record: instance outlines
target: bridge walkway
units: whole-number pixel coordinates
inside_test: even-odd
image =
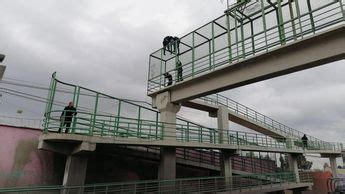
[[[311,143],[317,145],[310,149],[303,150],[300,146],[291,145],[291,139],[282,138],[272,138],[268,136],[260,134],[228,130],[225,135],[225,141],[220,143],[219,133],[219,129],[202,126],[185,120],[178,119],[176,123],[164,123],[159,121],[160,114],[156,111],[146,107],[141,106],[127,100],[117,98],[82,87],[60,81],[55,78],[56,74],[53,74],[45,115],[43,135],[40,138],[42,146],[44,142],[85,142],[93,144],[104,144],[125,145],[148,146],[179,147],[190,148],[242,150],[264,152],[291,153],[309,153],[332,154],[340,154],[342,145],[339,143],[327,143],[317,140]],[[61,115],[65,102],[73,101],[77,110],[77,115],[73,117],[69,133],[65,134],[56,133],[64,124]],[[295,142],[300,142],[300,139],[292,139]]]
[[[228,109],[229,119],[231,121],[263,134],[264,134],[273,138],[278,138],[278,140],[282,139],[287,138],[301,139],[305,133],[298,130],[294,129],[263,114],[231,99],[223,95],[219,94],[215,94],[207,96],[185,102],[181,105],[188,107],[193,108],[200,110],[209,112],[211,116],[216,116],[219,106],[223,106]],[[306,134],[308,140],[308,148],[310,149],[317,148],[318,145],[314,145],[314,143],[321,144],[328,144],[328,142],[323,141],[315,137]],[[303,147],[300,141],[296,142],[293,143],[297,146]]]
[[[345,58],[345,39],[343,35],[345,31],[345,11],[345,0],[333,1],[312,1],[308,0],[290,1],[272,1],[260,0],[258,1],[245,1],[228,10],[220,17],[181,37],[179,50],[164,55],[163,48],[150,54],[150,58],[147,93],[154,99],[156,95],[165,91],[169,91],[171,96],[171,102],[178,103],[241,86],[325,64]],[[173,78],[173,84],[168,86],[164,76],[165,72],[171,74]],[[177,65],[180,61],[183,67]]]

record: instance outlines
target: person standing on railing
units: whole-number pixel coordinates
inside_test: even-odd
[[[303,146],[303,149],[306,149],[308,145],[308,139],[305,133],[304,136],[301,138]]]
[[[58,132],[61,133],[63,127],[66,126],[65,134],[66,133],[68,133],[70,127],[72,122],[73,116],[75,116],[77,113],[76,109],[73,105],[73,102],[69,102],[68,106],[65,107],[61,114],[60,118],[61,124]]]
[[[176,66],[177,74],[177,78],[176,82],[184,81],[183,80],[182,75],[183,73],[182,64],[180,60],[177,60]]]

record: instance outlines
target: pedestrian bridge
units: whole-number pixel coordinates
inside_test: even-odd
[[[220,106],[226,107],[228,111],[228,116],[229,120],[243,126],[263,134],[267,135],[280,141],[280,139],[288,138],[301,139],[305,133],[298,130],[292,128],[274,119],[248,107],[225,96],[220,94],[213,94],[207,96],[184,102],[182,105],[191,108],[204,111],[209,112],[210,116],[216,117]],[[313,142],[321,142],[323,141],[310,135],[306,135],[309,141],[309,147],[313,147]],[[302,142],[295,142],[296,146],[297,144]]]
[[[156,95],[165,91],[170,91],[171,102],[178,103],[241,86],[325,64],[345,58],[345,27],[344,0],[335,1],[331,0],[319,1],[302,0],[296,1],[273,1],[259,0],[241,4],[229,9],[220,17],[180,38],[180,52],[164,55],[161,48],[150,55],[148,83],[148,95],[154,99]],[[182,61],[183,81],[177,81],[176,61]],[[167,86],[163,74],[167,72],[173,75],[174,82],[171,86]]]
[[[40,138],[40,148],[50,148],[48,144],[67,143],[80,145],[77,150],[69,149],[72,152],[77,152],[85,150],[83,149],[94,151],[96,144],[131,145],[141,146],[176,147],[214,149],[243,150],[252,151],[287,153],[309,153],[332,154],[340,155],[342,147],[341,143],[331,143],[316,139],[312,139],[308,142],[309,146],[304,150],[301,145],[301,139],[292,137],[272,137],[262,134],[228,130],[225,133],[225,138],[220,139],[219,129],[203,126],[186,120],[178,119],[176,123],[165,123],[159,121],[160,114],[156,111],[146,107],[138,105],[127,100],[119,99],[82,87],[60,81],[55,78],[55,74],[53,74],[50,93],[49,93],[44,122],[44,131]],[[58,129],[64,124],[60,117],[66,102],[74,101],[76,106],[78,115],[74,116],[68,133],[57,133]]]

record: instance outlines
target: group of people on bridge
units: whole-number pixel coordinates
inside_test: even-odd
[[[164,56],[168,50],[171,54],[175,53],[177,58],[176,63],[176,82],[184,81],[183,80],[183,71],[182,64],[178,57],[180,53],[179,45],[180,43],[180,39],[177,37],[170,36],[166,36],[163,40],[163,52]],[[167,86],[169,86],[173,84],[173,76],[168,72],[163,73],[164,77],[167,81],[166,87]]]

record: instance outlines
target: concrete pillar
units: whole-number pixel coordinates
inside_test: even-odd
[[[227,133],[229,129],[229,120],[228,111],[227,107],[221,106],[218,107],[217,116],[217,120],[219,132],[219,143],[229,144],[228,143],[228,133]]]
[[[164,140],[169,140],[176,141],[176,115],[178,111],[179,111],[181,106],[170,102],[170,92],[167,91],[159,94],[155,97],[153,102],[155,107],[156,106],[160,113],[160,121],[165,123],[169,123],[164,125]]]
[[[300,183],[300,181],[298,169],[297,158],[300,155],[298,154],[288,154],[288,162],[289,170],[295,174],[296,178],[296,182],[299,183]]]
[[[80,156],[70,155],[68,156],[67,156],[64,174],[63,181],[63,186],[80,186],[84,185],[86,174],[88,158],[87,156]],[[65,190],[61,193],[76,193],[81,192],[77,189],[73,191],[71,190]]]
[[[160,160],[158,172],[158,179],[160,180],[164,180],[175,179],[176,177],[176,148],[170,147],[160,148]]]
[[[225,178],[225,182],[229,189],[230,187],[231,189],[233,181],[232,176],[233,172],[232,167],[232,162],[231,158],[236,154],[236,152],[232,150],[222,150],[221,153],[222,153],[221,168],[221,176],[224,176]]]
[[[157,95],[154,99],[154,104],[160,112],[160,121],[165,123],[163,133],[163,141],[176,141],[176,115],[179,110],[181,106],[174,104],[170,102],[170,93],[168,91]],[[158,179],[162,180],[171,179],[176,179],[176,148],[168,147],[164,147],[166,148],[161,148],[160,157],[160,162],[158,170]]]
[[[330,158],[330,163],[332,174],[332,175],[334,178],[337,177],[337,169],[336,156],[332,155],[330,155],[329,160]]]

